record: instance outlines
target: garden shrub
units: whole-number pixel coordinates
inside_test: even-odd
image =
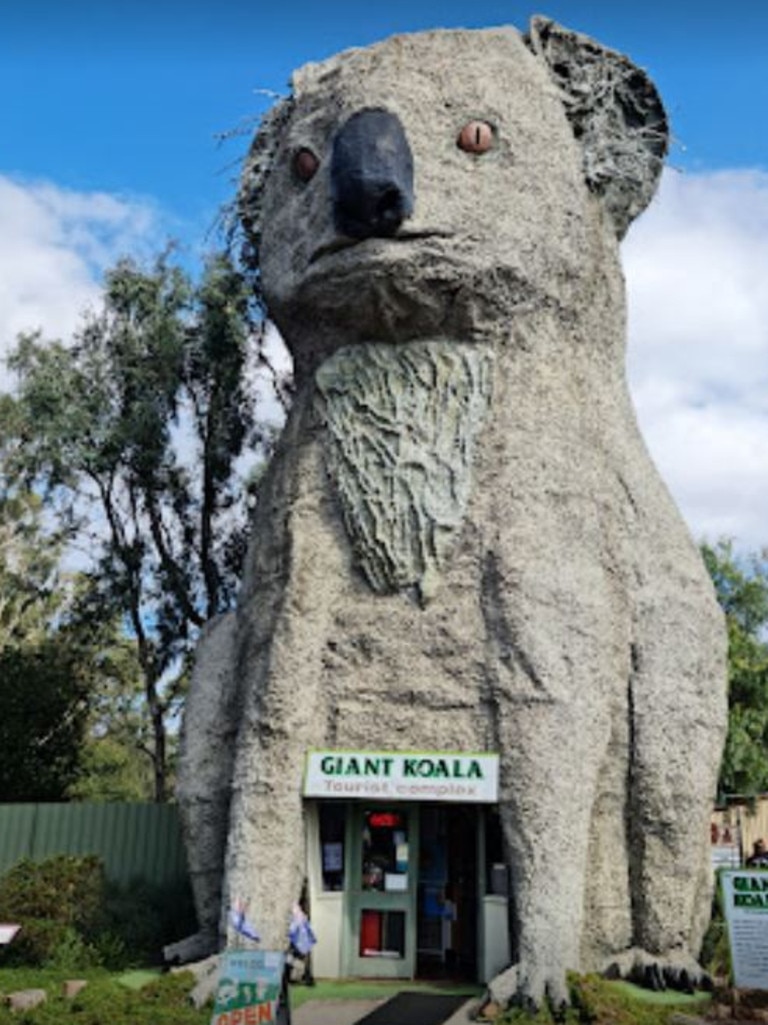
[[[104,908],[105,886],[103,866],[97,857],[59,855],[40,862],[25,859],[16,864],[0,881],[0,915],[4,920],[18,922],[23,926],[19,934],[2,955],[2,964],[22,964],[39,966],[60,964],[64,967],[87,966],[97,960],[89,943],[104,926]]]
[[[92,966],[103,966],[111,970],[160,963],[164,945],[191,933],[197,929],[189,886],[162,886],[139,880],[123,886],[105,881],[103,865],[98,857],[61,855],[37,862],[26,859],[18,863],[0,881],[0,919],[19,922],[23,928],[11,945],[0,952],[0,964],[61,967],[72,971]]]
[[[74,927],[85,932],[91,932],[98,928],[103,910],[105,885],[103,865],[99,858],[90,855],[85,856],[58,855],[38,862],[26,858],[19,862],[0,880],[0,904],[4,915],[20,920],[24,918],[47,919]]]
[[[162,948],[169,943],[195,932],[197,927],[190,886],[161,886],[137,879],[128,886],[108,885],[105,908],[105,930],[95,942],[104,955],[103,963],[110,968],[157,964],[162,961]]]

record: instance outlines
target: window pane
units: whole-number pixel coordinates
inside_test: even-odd
[[[323,891],[339,891],[343,890],[344,868],[344,835],[346,812],[346,805],[338,802],[320,804],[319,812],[322,877]]]
[[[391,810],[364,811],[363,824],[361,877],[363,890],[402,892],[407,889],[409,852],[406,814],[399,811]]]
[[[368,958],[377,957],[392,959],[400,959],[405,957],[405,911],[385,911],[370,909],[362,909],[360,920],[360,933],[359,956]]]

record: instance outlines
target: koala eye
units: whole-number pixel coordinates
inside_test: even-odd
[[[303,182],[308,182],[313,178],[319,167],[319,159],[310,149],[303,147],[296,151],[293,157],[293,169],[298,178]]]
[[[493,147],[495,139],[495,134],[493,126],[487,122],[473,119],[462,128],[457,139],[457,144],[460,149],[466,152],[478,154],[485,153]]]

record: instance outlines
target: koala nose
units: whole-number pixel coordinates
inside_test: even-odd
[[[331,193],[335,225],[340,233],[353,238],[387,237],[393,235],[401,224],[413,211],[413,158],[402,124],[395,115],[382,109],[364,109],[353,114],[340,129],[334,139],[330,171]]]

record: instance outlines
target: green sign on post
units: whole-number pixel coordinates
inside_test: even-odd
[[[737,988],[763,989],[768,991],[768,870],[722,870],[720,877],[724,909],[728,928],[734,983]]]
[[[278,1023],[285,967],[285,956],[283,952],[271,951],[234,950],[223,953],[213,1018],[210,1025],[261,1025],[265,1023]]]

